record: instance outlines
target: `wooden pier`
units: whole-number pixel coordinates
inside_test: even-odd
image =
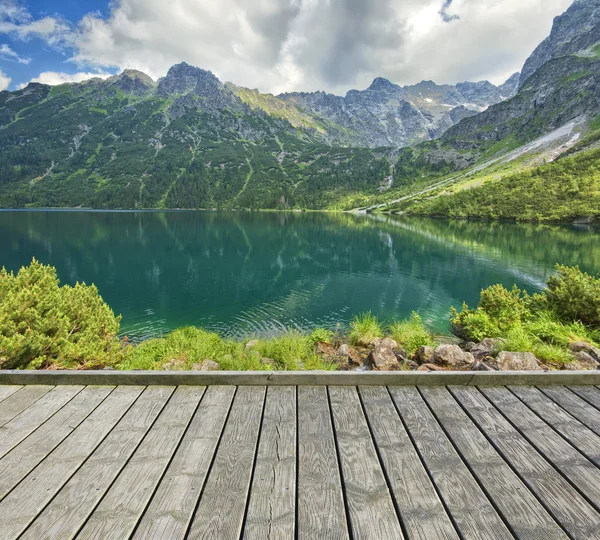
[[[351,377],[341,374],[296,374],[296,385],[291,375],[239,374],[200,375],[162,374],[150,384],[139,384],[147,374],[112,373],[88,374],[52,374],[0,372],[0,539],[157,539],[256,540],[539,539],[600,539],[600,392],[597,374],[519,374],[464,380],[421,374],[415,379],[398,375]]]

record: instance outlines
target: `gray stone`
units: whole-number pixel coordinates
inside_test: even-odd
[[[477,359],[494,356],[499,351],[501,347],[505,340],[498,338],[485,338],[484,340],[477,344],[473,346],[470,350],[471,354]]]
[[[577,353],[584,352],[590,356],[598,362],[600,362],[600,350],[592,345],[586,342],[569,342],[569,348],[573,353]]]
[[[398,343],[389,338],[384,338],[382,339],[377,339],[373,341],[374,348],[370,353],[368,357],[368,363],[370,368],[374,370],[383,371],[396,370],[400,369],[400,363],[394,350],[398,348]]]
[[[574,354],[575,359],[572,363],[564,365],[564,369],[573,371],[588,370],[595,370],[600,368],[600,363],[588,353],[583,351],[581,351]]]
[[[192,371],[216,371],[221,369],[218,363],[209,359],[207,359],[202,362],[198,364],[194,364],[192,367]]]
[[[348,344],[343,344],[338,348],[337,353],[338,355],[343,356],[349,356],[350,352],[350,348]]]
[[[433,361],[434,364],[459,370],[463,370],[470,369],[474,363],[474,358],[471,353],[463,351],[458,345],[446,344],[439,346],[435,349]]]
[[[433,347],[427,346],[423,346],[419,348],[416,354],[416,360],[419,364],[423,364],[432,363],[434,358],[435,350]]]
[[[498,354],[496,360],[497,366],[499,371],[542,371],[535,356],[531,353],[527,352],[511,352],[503,351]]]

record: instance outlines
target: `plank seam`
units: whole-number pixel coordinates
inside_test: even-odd
[[[195,506],[190,516],[184,536],[183,535],[184,540],[188,539],[194,519],[203,496],[208,479],[212,471],[225,430],[228,423],[233,406],[239,387],[236,386],[235,390],[228,408],[227,414],[223,423],[219,437],[214,449],[213,454],[205,475],[204,481],[199,491]]]
[[[418,448],[412,433],[410,431],[390,391],[389,387],[385,387],[391,400],[394,408],[406,432],[419,460],[431,483],[446,513],[454,527],[458,536],[462,540],[466,540],[460,529],[456,521],[440,491],[428,467],[424,458]]]
[[[595,404],[585,396],[578,393],[570,387],[569,386],[565,386],[572,394],[581,399],[591,406],[596,410],[600,411],[600,406],[599,406]],[[594,387],[592,386],[592,388],[596,388]]]
[[[560,469],[554,463],[543,450],[538,447],[533,441],[531,441],[524,431],[519,428],[487,395],[478,388],[478,390],[481,394],[516,431],[547,461],[548,461],[555,471],[562,476],[564,480],[570,484],[572,488],[576,490],[596,511],[600,512],[600,506],[595,503],[590,497],[571,480],[569,476]],[[581,454],[584,459],[589,462],[589,459],[580,452],[567,441],[567,443],[574,448],[577,452]]]
[[[132,539],[139,526],[140,523],[147,511],[160,485],[170,466],[182,443],[188,431],[193,419],[205,397],[207,393],[207,386],[203,392],[195,408],[188,421],[184,430],[159,479],[153,489],[152,493],[147,502],[143,510],[140,514],[136,523],[128,537]],[[168,402],[170,402],[178,389],[175,389],[154,421],[156,422],[162,413]],[[152,429],[150,427],[144,436],[144,440]],[[135,451],[130,457],[129,461],[135,456]],[[104,497],[107,494],[109,490],[102,496]],[[123,469],[120,470],[118,477],[121,473]]]
[[[29,436],[34,434],[34,433],[48,422],[76,397],[87,387],[82,386],[80,390],[77,392],[66,402],[57,410],[43,422],[39,425],[24,438],[20,441],[15,444],[0,457],[3,457],[6,455],[22,442],[28,438]],[[26,409],[16,416],[11,421],[16,419],[28,409]],[[58,389],[58,386],[53,387]],[[7,425],[9,422],[3,425]]]
[[[72,430],[70,434],[56,444],[41,460],[10,489],[4,496],[0,497],[0,502],[6,498],[15,489],[38,467],[51,455],[58,446],[68,439],[73,432],[85,421],[89,418],[89,417],[114,391],[116,387],[115,387],[101,400],[99,402]],[[33,433],[29,435],[18,444],[25,442]],[[11,451],[15,449],[13,448]]]
[[[357,390],[359,401],[366,424],[370,434],[371,440],[375,450],[387,487],[393,505],[401,528],[404,539],[408,539],[409,535],[401,514],[397,501],[392,489],[390,478],[386,469],[378,446],[375,439],[373,430],[367,414],[360,389],[358,386]]]
[[[487,433],[478,423],[477,421],[460,400],[453,392],[451,388],[448,388],[449,393],[459,406],[498,454],[513,472],[529,490],[534,497],[553,519],[557,524],[569,538],[574,538],[566,529],[552,511],[538,495],[534,489],[532,489],[530,482],[525,479],[512,464]],[[532,451],[536,452],[541,458],[549,464],[550,468],[555,469],[553,465],[545,459],[527,439],[524,439],[526,443],[531,447]]]
[[[255,444],[252,468],[247,491],[243,518],[240,530],[239,536],[240,540],[244,537],[244,533],[246,526],[253,483],[255,472],[259,448],[263,432],[264,416],[268,391],[265,387],[263,398],[263,401],[257,439]]]
[[[510,387],[507,387],[508,391],[516,397],[520,401],[535,415],[543,422],[547,425],[563,439],[579,453],[587,459],[591,463],[596,467],[600,469],[600,466],[593,461],[584,451],[579,448],[572,442],[571,442],[567,436],[563,434],[554,426],[548,421],[547,421],[530,406],[513,391],[512,391]],[[576,419],[575,419],[580,426],[584,428],[590,430],[588,428]]]
[[[120,421],[129,411],[137,401],[143,392],[141,392],[126,409],[115,424],[90,452],[88,455],[71,475],[69,475],[56,492],[46,503],[43,507],[30,521],[24,530],[30,527],[40,515],[56,497],[64,487],[77,473],[87,462],[91,456],[106,439]],[[37,467],[51,455],[50,453],[31,471],[28,474],[25,478],[31,474]],[[72,434],[74,429],[65,440],[66,441]],[[111,395],[112,391],[107,396]]]
[[[588,429],[600,437],[600,433],[596,431],[596,429],[589,426],[584,422],[578,418],[568,410],[555,399],[550,395],[547,394],[542,388],[535,386],[536,389],[543,394],[546,398],[550,400],[563,411],[584,427]],[[565,386],[561,388],[566,388]]]
[[[329,389],[328,385],[326,387],[327,403],[335,449],[338,467],[338,472],[340,480],[343,499],[347,525],[349,540],[354,540],[354,533],[351,520],[347,497],[346,487],[344,479],[344,476],[341,464],[341,459],[335,424],[332,410]]]
[[[513,527],[508,520],[482,482],[449,433],[438,417],[429,403],[423,395],[418,386],[416,389],[422,400],[427,408],[433,416],[436,422],[467,469],[474,480],[497,513],[500,519],[504,524],[515,539],[519,538]]]
[[[0,400],[0,404],[6,400],[7,399],[16,394],[22,390],[23,390],[24,386],[22,386],[16,390],[11,394],[8,395],[1,399]],[[3,384],[1,383],[0,383],[1,386]],[[11,385],[6,385],[9,386]],[[19,385],[14,385],[17,386]]]
[[[294,540],[299,540],[299,530],[298,523],[299,511],[298,507],[299,503],[299,411],[298,407],[299,403],[298,394],[298,386],[295,386],[295,408],[296,430],[295,437],[296,451],[295,460],[296,464],[295,475],[295,492],[294,525]]]
[[[23,412],[24,412],[36,403],[48,393],[53,390],[57,386],[55,385],[48,385],[53,387],[52,388],[39,396],[24,409],[0,425],[0,427],[2,427],[17,417]],[[17,394],[22,390],[26,388],[28,386],[23,386],[20,390],[12,394],[6,398],[4,399],[7,399]]]

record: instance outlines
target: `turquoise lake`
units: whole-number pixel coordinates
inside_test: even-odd
[[[540,290],[556,264],[580,265],[583,270],[597,274],[600,270],[600,233],[598,229],[498,223],[494,224],[319,213],[13,211],[1,211],[0,216],[0,265],[15,271],[35,258],[56,267],[62,283],[93,282],[116,313],[122,315],[122,333],[135,340],[154,336],[184,325],[198,325],[231,337],[275,334],[291,328],[306,330],[319,326],[344,328],[355,314],[370,311],[384,320],[400,319],[417,310],[434,331],[447,332],[450,305],[476,304],[480,290],[492,284],[517,285],[531,291]]]

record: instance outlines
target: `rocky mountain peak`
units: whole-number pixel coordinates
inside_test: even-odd
[[[165,77],[158,80],[158,90],[159,94],[164,96],[178,94],[184,94],[193,93],[200,96],[204,96],[208,97],[220,92],[224,86],[218,78],[210,71],[195,67],[183,62],[182,63],[172,66]]]
[[[597,44],[600,40],[600,0],[575,0],[565,13],[555,18],[553,24],[550,36],[541,43],[527,60],[520,75],[519,89],[523,87],[526,81],[541,67],[546,63],[556,58],[572,55],[583,52]]]
[[[117,88],[125,93],[139,96],[143,95],[155,87],[156,85],[155,81],[150,77],[141,71],[130,69],[126,69],[121,73],[109,78],[106,82],[110,85]]]
[[[394,84],[386,78],[380,77],[376,77],[373,81],[367,90],[372,91],[382,91],[399,90],[400,88],[399,86]]]
[[[517,93],[520,77],[520,72],[516,72],[507,79],[503,84],[498,87],[503,97],[508,98],[513,97]]]

